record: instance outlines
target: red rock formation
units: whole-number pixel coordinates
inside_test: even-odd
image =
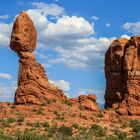
[[[106,86],[105,103],[105,107],[112,107],[117,108],[119,104],[122,100],[124,92],[123,89],[124,89],[123,82],[124,84],[123,72],[123,68],[122,70],[123,63],[124,47],[126,43],[128,40],[123,38],[122,39],[118,39],[114,40],[112,44],[110,46],[105,55],[105,75],[107,80],[106,82]]]
[[[106,91],[105,98],[105,107],[111,107],[115,109],[118,113],[125,115],[140,115],[140,36],[135,36],[130,39],[131,40],[123,39],[115,40],[109,48],[106,53],[105,64],[105,73],[107,81]]]
[[[99,107],[97,103],[96,102],[96,95],[92,94],[88,94],[90,95],[81,95],[78,97],[78,101],[80,104],[81,105],[86,109],[88,110],[95,111],[99,111]]]
[[[20,58],[19,62],[20,64],[18,78],[18,87],[16,91],[15,98],[15,103],[18,104],[27,104],[25,103],[34,104],[40,104],[45,103],[48,99],[53,98],[57,99],[62,100],[66,99],[66,97],[61,90],[56,87],[50,83],[49,82],[47,76],[43,67],[37,62],[36,62],[34,54],[32,54],[36,47],[36,37],[37,33],[32,21],[29,17],[25,12],[22,12],[17,18],[15,22],[14,23],[13,29],[11,37],[10,48],[16,52]]]

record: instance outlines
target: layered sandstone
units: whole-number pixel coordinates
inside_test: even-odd
[[[25,12],[21,12],[21,13],[14,22],[13,29],[11,37],[10,48],[17,53],[20,58],[19,63],[19,67],[18,82],[18,86],[15,95],[15,103],[18,104],[40,104],[44,103],[49,99],[55,98],[56,99],[62,100],[66,99],[66,97],[63,92],[63,91],[58,88],[52,84],[50,83],[49,83],[47,75],[45,73],[45,69],[37,62],[36,62],[34,54],[32,52],[35,50],[36,46],[36,41],[37,33],[33,23],[29,16]]]
[[[106,82],[105,106],[107,109],[107,107],[111,107],[115,109],[118,113],[125,115],[133,115],[140,114],[140,36],[135,36],[130,39],[131,40],[123,39],[118,39],[113,42],[107,51],[105,57],[105,73],[107,81]]]

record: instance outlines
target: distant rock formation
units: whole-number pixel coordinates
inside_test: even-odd
[[[140,115],[140,36],[132,36],[130,40],[122,38],[120,39],[116,39],[110,46],[105,55],[105,69],[106,83],[105,104],[105,108],[114,108],[119,114],[126,115]]]
[[[20,58],[19,62],[20,66],[19,65],[18,83],[18,87],[15,94],[15,104],[41,104],[47,101],[48,99],[53,98],[57,99],[62,100],[66,99],[66,97],[63,92],[63,91],[58,88],[49,82],[47,76],[43,67],[37,62],[36,62],[34,54],[32,52],[35,50],[36,46],[36,42],[37,32],[32,21],[29,16],[25,12],[21,12],[21,13],[14,22],[13,29],[11,37],[10,48],[17,53]]]
[[[80,104],[81,105],[86,109],[92,111],[99,111],[100,109],[99,110],[99,106],[96,102],[96,98],[97,99],[95,94],[90,94],[86,95],[81,95],[78,97],[78,101]]]

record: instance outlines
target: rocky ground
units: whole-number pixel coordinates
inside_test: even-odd
[[[71,139],[76,140],[101,140],[128,140],[126,139],[140,140],[140,116],[123,116],[119,115],[110,109],[107,110],[93,111],[88,110],[81,105],[77,103],[73,103],[70,101],[58,101],[54,100],[49,100],[45,103],[41,105],[15,105],[11,103],[0,103],[0,140],[40,140],[44,140],[48,139],[53,140],[67,140]]]

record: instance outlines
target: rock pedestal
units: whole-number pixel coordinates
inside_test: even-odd
[[[105,105],[106,108],[110,107],[115,109],[119,114],[126,115],[140,115],[140,36],[135,36],[130,39],[131,40],[123,39],[118,39],[113,42],[107,51],[105,57],[105,66],[106,84]]]
[[[33,23],[29,16],[25,12],[21,12],[21,14],[19,15],[14,23],[11,37],[10,48],[17,53],[20,58],[19,63],[20,67],[19,65],[18,83],[18,87],[15,94],[15,104],[40,104],[45,103],[48,99],[52,99],[53,98],[61,100],[65,100],[66,98],[62,90],[61,90],[55,86],[53,84],[49,83],[48,78],[43,67],[37,62],[36,62],[34,54],[32,52],[35,50],[36,46],[36,41],[37,33]]]

